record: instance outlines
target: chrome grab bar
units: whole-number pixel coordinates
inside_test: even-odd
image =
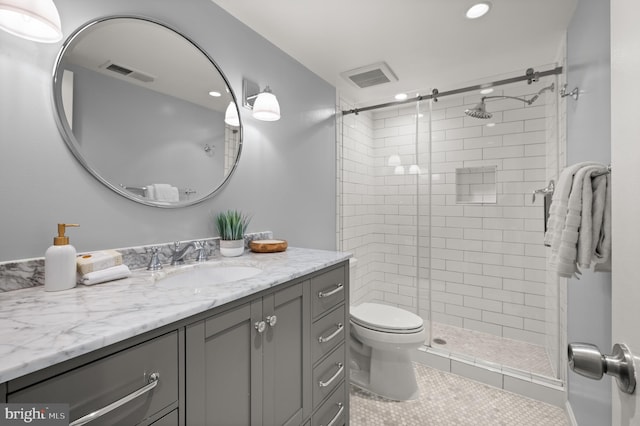
[[[325,387],[330,386],[332,382],[336,380],[344,370],[344,366],[341,362],[337,362],[335,365],[339,368],[338,369],[334,375],[325,382],[324,383],[321,379],[318,384],[321,388]]]
[[[155,372],[149,376],[148,384],[126,396],[102,408],[84,416],[70,423],[70,426],[79,426],[84,425],[114,410],[148,392],[155,388],[159,383],[159,373]]]
[[[332,419],[327,425],[328,426],[333,426],[342,414],[345,408],[343,403],[339,402],[335,404],[340,408],[336,414]]]
[[[330,341],[338,335],[339,335],[342,330],[343,330],[344,326],[342,323],[338,323],[336,324],[337,328],[334,332],[327,336],[326,337],[321,335],[318,339],[319,344],[320,343],[325,343]]]
[[[323,298],[331,296],[343,290],[344,287],[342,283],[338,283],[336,286],[336,288],[330,291],[326,292],[320,291],[318,294],[318,298]]]
[[[545,195],[549,194],[553,194],[555,189],[555,184],[554,180],[550,180],[548,185],[544,188],[535,190],[532,193],[532,203],[535,203],[536,198],[536,194],[541,194]]]

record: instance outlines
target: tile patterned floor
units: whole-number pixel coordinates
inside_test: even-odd
[[[490,334],[433,322],[433,338],[443,338],[447,344],[438,344],[433,341],[432,347],[474,358],[550,377],[554,376],[550,361],[544,347],[521,341],[504,338]]]
[[[458,376],[427,367],[419,364],[415,364],[417,378],[420,389],[419,400],[403,402],[391,402],[375,396],[352,386],[351,390],[350,419],[350,426],[437,426],[441,425],[462,426],[569,426],[564,410],[560,408],[495,388]]]

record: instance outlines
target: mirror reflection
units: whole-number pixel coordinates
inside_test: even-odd
[[[54,77],[54,99],[59,127],[67,144],[76,157],[96,178],[121,195],[144,204],[161,207],[179,207],[194,204],[211,196],[227,182],[233,172],[241,153],[241,123],[225,124],[225,113],[238,111],[234,96],[225,78],[211,58],[190,40],[164,25],[145,18],[129,17],[113,17],[92,22],[75,32],[63,46],[57,62]]]

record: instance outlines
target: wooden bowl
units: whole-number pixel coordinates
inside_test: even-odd
[[[288,246],[287,241],[283,240],[254,240],[249,243],[250,250],[257,253],[270,253],[281,252],[286,250]]]

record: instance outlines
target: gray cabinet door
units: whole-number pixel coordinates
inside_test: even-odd
[[[186,366],[186,425],[255,426],[262,425],[262,336],[254,327],[255,323],[261,321],[262,313],[261,301],[257,300],[187,327]]]
[[[264,407],[263,424],[267,426],[278,425],[299,425],[311,413],[310,376],[311,369],[310,356],[310,340],[309,284],[306,282],[285,288],[263,298],[263,317],[268,324],[273,322],[273,315],[277,319],[272,326],[268,325],[264,337],[263,365],[264,375]]]

